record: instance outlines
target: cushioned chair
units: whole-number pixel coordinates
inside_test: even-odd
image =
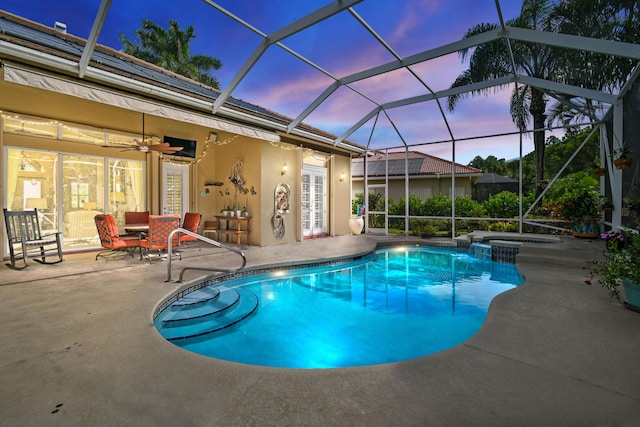
[[[136,211],[126,211],[125,214],[125,224],[147,224],[149,221],[149,211],[144,211],[140,212]]]
[[[198,234],[199,226],[201,221],[202,215],[198,213],[191,213],[187,212],[184,218],[182,228],[192,232]],[[188,245],[189,242],[196,242],[198,238],[185,234],[180,233],[179,240],[180,244]]]
[[[140,247],[140,238],[136,235],[120,235],[118,231],[117,225],[113,216],[109,214],[99,214],[94,216],[94,219],[102,247],[108,250],[99,252],[94,259],[105,258],[107,262],[112,258],[122,256],[128,253],[132,258],[134,250]]]
[[[180,215],[174,214],[172,215],[149,215],[149,231],[146,237],[140,239],[140,245],[141,250],[140,259],[146,257],[151,264],[150,251],[157,250],[159,256],[163,250],[168,249],[168,239],[171,232],[180,227]],[[179,238],[177,232],[173,237],[171,246],[175,247],[179,245]],[[176,253],[180,259],[182,254]]]
[[[5,264],[10,268],[20,270],[28,267],[28,258],[32,258],[37,262],[44,264],[55,264],[63,261],[61,239],[62,232],[56,232],[52,234],[42,234],[41,231],[37,209],[20,211],[10,211],[4,208],[4,216],[10,256],[10,263]],[[53,253],[54,249],[58,259],[52,262],[46,260],[46,255]],[[24,265],[18,266],[15,261],[22,259]]]
[[[213,220],[211,221],[204,221],[203,230],[202,234],[203,234],[206,238],[209,233],[213,233],[214,235],[214,240],[217,236],[217,228],[218,222],[217,220]]]

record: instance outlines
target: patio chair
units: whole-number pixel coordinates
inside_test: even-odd
[[[149,211],[125,211],[125,224],[147,224],[149,221]]]
[[[170,233],[174,230],[180,227],[180,217],[177,213],[170,215],[149,215],[149,231],[146,237],[140,239],[140,245],[141,250],[140,255],[140,261],[145,257],[151,262],[150,252],[157,249],[159,258],[164,250],[168,249],[168,238]],[[173,236],[172,243],[172,248],[179,245],[178,233]],[[176,254],[181,261],[181,254],[176,251]]]
[[[3,208],[7,236],[10,255],[10,263],[5,264],[10,268],[20,270],[28,267],[28,258],[33,258],[34,261],[44,264],[55,264],[63,261],[61,240],[62,232],[56,232],[48,234],[42,234],[41,231],[37,209],[20,211],[13,211]],[[46,261],[46,255],[56,253],[58,258],[56,261]],[[15,262],[22,258],[24,265],[19,267]]]
[[[214,238],[217,238],[217,234],[218,222],[217,220],[214,220],[210,221],[204,221],[203,231],[202,234],[207,238],[209,233],[213,233],[214,234]]]
[[[94,219],[102,247],[108,249],[98,253],[94,259],[105,258],[107,262],[113,258],[122,256],[127,253],[133,258],[133,252],[140,247],[140,238],[136,235],[120,235],[118,231],[117,225],[113,216],[109,214],[99,214],[94,216]]]
[[[182,226],[181,228],[185,229],[197,234],[199,229],[199,226],[201,221],[202,215],[198,213],[194,213],[186,212],[185,215]],[[189,246],[189,242],[196,242],[197,238],[192,236],[180,233],[179,240],[180,244],[185,246]]]

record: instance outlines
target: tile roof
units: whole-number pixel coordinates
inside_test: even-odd
[[[415,151],[409,151],[408,166],[408,172],[410,176],[431,175],[450,175],[452,172],[452,162],[447,160],[423,153]],[[388,165],[389,176],[404,176],[405,156],[405,152],[389,152],[387,163],[385,153],[375,155],[367,159],[368,176],[385,176],[385,171]],[[455,175],[479,175],[483,172],[479,169],[455,163]],[[354,158],[352,161],[352,176],[356,178],[364,176],[364,158]]]
[[[213,103],[221,92],[210,87],[104,45],[96,44],[89,63],[92,67],[135,80],[188,95],[198,99]],[[0,40],[78,63],[87,40],[66,33],[60,33],[49,27],[0,10]],[[230,97],[224,103],[225,107],[248,114],[254,117],[267,120],[280,125],[288,125],[293,119],[260,106],[252,104],[234,97]],[[296,128],[324,138],[336,139],[336,136],[301,122]],[[346,144],[362,149],[358,144],[346,141]],[[148,94],[143,94],[148,97],[153,97]]]

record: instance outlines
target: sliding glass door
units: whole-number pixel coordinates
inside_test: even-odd
[[[38,208],[42,228],[44,232],[58,230],[63,231],[63,245],[65,249],[81,249],[100,245],[93,217],[99,213],[112,213],[121,227],[124,223],[124,212],[128,210],[145,210],[144,162],[139,161],[123,160],[72,154],[56,153],[16,148],[6,148],[6,164],[5,173],[7,209],[17,210]]]

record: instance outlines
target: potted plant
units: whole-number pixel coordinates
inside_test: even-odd
[[[567,191],[558,199],[554,205],[554,215],[566,221],[575,237],[596,238],[599,236],[600,209],[600,199],[599,195],[595,189],[588,187],[579,187]]]
[[[606,173],[606,168],[598,167],[594,167],[593,172],[594,170],[594,174],[598,177],[604,176]]]
[[[635,198],[631,197],[623,197],[623,203],[622,216],[635,217],[639,216],[640,210],[640,199]]]
[[[610,211],[614,209],[614,205],[613,204],[606,196],[602,196],[601,198],[600,205],[601,210],[606,211]]]
[[[613,155],[613,162],[617,169],[626,169],[630,167],[632,163],[631,151],[625,143],[619,148],[614,150]]]
[[[223,198],[223,203],[225,203],[225,199],[224,201],[225,195],[227,200],[225,206],[221,211],[221,212],[224,216],[228,216],[230,211],[231,211],[230,200],[230,193],[227,187],[224,192],[220,189],[220,194]]]
[[[600,159],[598,158],[594,161],[593,165],[593,169],[594,175],[598,176],[596,177],[604,176],[606,173],[606,168],[600,166]]]
[[[601,239],[605,240],[606,246],[608,251],[612,252],[616,250],[624,248],[625,240],[625,236],[623,232],[614,230],[609,230],[604,232],[600,234]]]
[[[620,242],[619,234],[623,236],[621,245],[612,245],[608,247],[608,251],[603,254],[603,260],[591,261],[590,274],[590,279],[596,278],[609,292],[611,297],[620,299],[620,295],[619,286],[623,286],[626,301],[625,306],[630,309],[640,312],[640,235],[637,230],[628,230],[621,233],[617,233],[616,236]],[[587,284],[591,284],[591,280],[587,280]]]

